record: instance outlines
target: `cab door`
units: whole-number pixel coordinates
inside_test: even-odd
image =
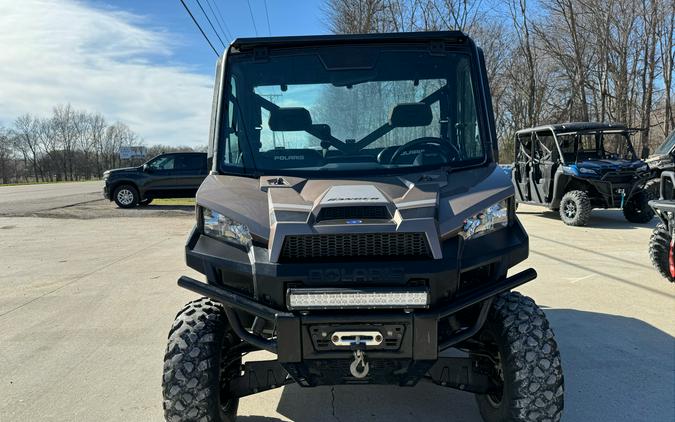
[[[147,179],[144,184],[144,189],[146,196],[155,198],[172,197],[172,193],[178,188],[174,169],[175,165],[175,154],[165,154],[154,159],[147,163],[146,170]]]
[[[206,154],[196,153],[188,153],[184,154],[177,154],[175,158],[175,166],[174,170],[176,178],[177,191],[175,195],[183,197],[191,197],[195,195],[199,187],[207,174],[207,158]]]
[[[516,191],[516,200],[520,202],[531,202],[530,176],[531,162],[532,161],[531,150],[531,134],[524,134],[522,135],[517,135],[515,142],[515,160],[512,175],[513,184]]]
[[[557,150],[553,133],[549,131],[535,132],[533,142],[532,169],[531,178],[533,191],[534,201],[545,204],[550,202],[552,194],[552,187],[553,177],[557,168]]]

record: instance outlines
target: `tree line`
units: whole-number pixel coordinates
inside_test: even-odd
[[[498,129],[502,163],[513,160],[513,135],[516,130],[542,124],[575,121],[619,122],[642,129],[634,140],[638,153],[645,146],[653,150],[675,126],[673,107],[673,85],[675,2],[671,0],[498,0],[491,1],[448,0],[326,0],[324,6],[328,24],[334,33],[367,33],[412,31],[461,30],[473,37],[485,52]]]
[[[145,143],[132,129],[122,122],[108,122],[101,113],[75,109],[69,104],[55,106],[50,116],[44,117],[27,114],[17,117],[9,127],[0,127],[0,182],[4,184],[88,180],[101,178],[104,171],[116,167],[137,165],[145,160],[138,158],[121,160],[119,148],[131,146],[141,146]],[[193,150],[189,147],[175,147],[163,145],[154,145],[147,148],[146,158],[165,152]]]

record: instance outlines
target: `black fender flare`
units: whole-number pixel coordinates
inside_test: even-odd
[[[574,178],[573,176],[563,173],[562,168],[563,167],[559,167],[554,176],[554,180],[553,193],[549,208],[554,209],[558,209],[560,205],[561,200],[565,193],[568,185]]]

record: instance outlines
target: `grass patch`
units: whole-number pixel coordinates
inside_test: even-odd
[[[163,206],[195,206],[195,198],[158,198],[153,200],[150,206],[156,205]]]
[[[27,182],[23,182],[4,184],[0,183],[0,187],[12,186],[16,186],[39,185],[51,184],[74,183],[82,183],[87,182],[100,181],[100,179],[94,179],[90,180],[86,180],[68,181],[51,181]]]

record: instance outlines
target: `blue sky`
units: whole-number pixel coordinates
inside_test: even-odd
[[[76,108],[101,112],[111,121],[119,120],[127,124],[143,138],[146,144],[202,145],[206,142],[214,67],[216,57],[194,25],[178,0],[0,0],[0,43],[3,47],[0,57],[0,125],[9,126],[16,117],[24,113],[47,117],[55,104],[70,103]],[[272,35],[318,34],[327,32],[321,8],[323,0],[267,0]],[[208,1],[217,3],[233,37],[256,36],[246,0],[199,0],[208,13]],[[268,36],[268,29],[265,14],[265,0],[250,0],[259,36]],[[210,35],[212,42],[218,43],[194,0],[185,1]]]
[[[143,26],[161,31],[166,31],[176,38],[178,45],[175,51],[177,60],[197,66],[200,71],[209,73],[213,70],[214,54],[184,9],[179,0],[89,0],[87,3],[105,10],[123,10],[144,17]],[[271,34],[275,36],[286,35],[318,34],[327,32],[322,11],[322,0],[250,0],[258,36],[269,36],[265,11],[265,2],[269,13]],[[233,37],[251,37],[256,36],[247,0],[200,0],[201,5],[210,15],[209,2],[215,10],[220,10],[227,26]],[[187,4],[217,49],[222,47],[204,17],[195,0],[185,0]],[[221,30],[215,20],[210,16],[215,28]]]

